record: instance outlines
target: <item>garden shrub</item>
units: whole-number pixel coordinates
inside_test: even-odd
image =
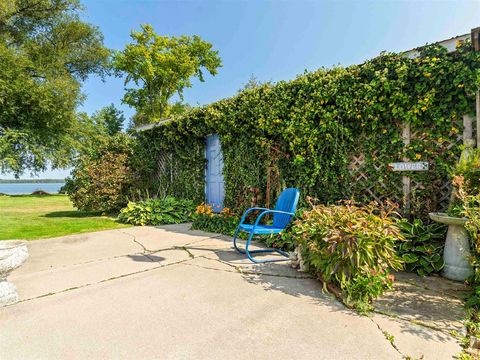
[[[371,300],[382,295],[387,290],[392,288],[394,277],[385,270],[378,273],[374,271],[364,274],[355,276],[345,281],[342,288],[343,301],[349,306],[354,307],[361,313],[366,313],[372,309]]]
[[[64,188],[73,203],[79,210],[105,212],[103,213],[116,212],[125,206],[134,183],[134,176],[131,170],[131,160],[134,149],[133,144],[135,140],[124,134],[118,134],[112,137],[107,137],[100,139],[98,144],[81,155],[77,161],[70,177],[66,179],[66,183]]]
[[[236,229],[240,221],[240,217],[234,213],[228,208],[224,208],[221,212],[215,213],[210,205],[202,203],[196,209],[194,218],[192,224],[192,229],[199,230],[233,236]]]
[[[151,199],[135,202],[129,202],[127,206],[121,210],[118,219],[121,222],[136,225],[157,225],[182,223],[190,221],[195,207],[193,201],[189,200],[180,200],[170,196],[168,196],[162,199]]]
[[[278,248],[288,252],[294,251],[295,247],[295,240],[293,235],[291,231],[293,224],[292,220],[283,232],[279,234],[274,234],[266,236],[263,239],[267,247],[274,248]]]
[[[402,269],[402,260],[396,255],[395,244],[402,236],[394,218],[395,213],[391,207],[379,207],[374,202],[364,206],[359,206],[352,202],[346,202],[338,205],[319,205],[313,206],[312,210],[305,211],[292,228],[292,233],[296,241],[300,245],[302,261],[306,264],[309,270],[320,277],[324,284],[330,283],[339,286],[345,299],[352,302],[356,301],[363,304],[357,307],[366,306],[375,297],[381,295],[391,282],[389,275],[389,268],[397,270]]]
[[[425,276],[433,273],[437,273],[444,267],[443,256],[443,251],[445,244],[445,239],[447,227],[445,225],[436,223],[425,223],[420,219],[414,219],[412,223],[405,219],[403,219],[397,223],[405,240],[397,243],[397,252],[404,262],[406,271],[418,273],[418,275]]]

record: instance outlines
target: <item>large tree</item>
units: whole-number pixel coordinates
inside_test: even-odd
[[[81,92],[81,84],[90,74],[105,75],[108,67],[109,50],[103,46],[103,36],[96,27],[82,21],[79,16],[82,9],[78,0],[1,0],[0,5],[0,172],[14,172],[17,176],[28,169],[33,172],[43,170],[50,164],[56,167],[63,167],[69,164],[79,140],[82,136],[82,122],[75,110],[83,99]]]
[[[203,71],[207,71],[212,75],[216,75],[221,62],[218,52],[212,49],[212,44],[202,40],[198,35],[190,36],[172,37],[156,35],[151,25],[142,25],[142,31],[132,31],[131,36],[133,43],[127,45],[123,51],[116,52],[114,56],[113,65],[119,74],[126,74],[125,86],[134,85],[127,88],[122,101],[138,110],[134,119],[135,125],[158,121],[172,110],[169,101],[176,93],[183,100],[183,90],[191,86],[191,77],[197,77],[200,81],[204,82]]]
[[[125,117],[122,111],[118,109],[112,104],[108,106],[106,106],[95,112],[92,116],[92,118],[95,124],[100,127],[103,127],[107,135],[113,136],[122,131],[125,120]]]

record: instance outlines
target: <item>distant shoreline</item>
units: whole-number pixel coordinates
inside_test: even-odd
[[[24,183],[64,183],[66,179],[0,179],[0,184],[5,184]]]

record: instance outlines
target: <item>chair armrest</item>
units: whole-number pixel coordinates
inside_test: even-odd
[[[294,216],[294,213],[277,210],[270,210],[268,209],[264,211],[258,216],[254,225],[254,228],[258,225],[260,221],[263,216],[269,213],[275,213],[287,215]]]
[[[255,210],[270,210],[266,208],[256,207],[252,207],[254,208],[250,208],[245,211],[241,219],[240,224],[244,224],[243,223],[248,213]]]

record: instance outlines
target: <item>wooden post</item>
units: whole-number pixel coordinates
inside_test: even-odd
[[[463,118],[463,142],[465,146],[471,146],[471,140],[473,140],[473,121],[472,117],[468,115],[464,115]],[[478,122],[478,118],[477,116],[477,120]]]
[[[410,212],[411,203],[411,178],[406,175],[402,175],[403,195],[403,205],[404,215],[409,216]],[[409,122],[404,122],[402,126],[402,139],[405,148],[410,144],[411,136],[411,131]],[[404,156],[402,161],[409,161],[409,159]]]

